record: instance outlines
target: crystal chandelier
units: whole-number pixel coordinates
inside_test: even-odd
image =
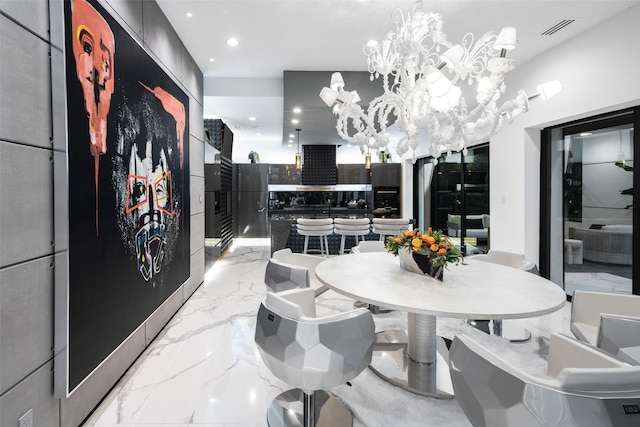
[[[420,144],[427,144],[427,154],[437,159],[444,152],[466,151],[467,146],[486,141],[506,123],[510,123],[512,118],[529,110],[529,100],[538,97],[547,99],[560,91],[562,87],[559,81],[538,85],[538,92],[529,96],[521,89],[514,99],[498,104],[499,98],[506,91],[505,74],[515,68],[515,61],[505,57],[508,50],[515,48],[517,31],[512,27],[505,28],[497,35],[490,32],[476,39],[468,32],[458,44],[450,42],[443,30],[443,19],[438,13],[424,12],[421,0],[417,0],[413,10],[405,16],[398,8],[392,18],[397,28],[380,41],[370,41],[364,47],[371,79],[382,77],[384,93],[372,100],[365,111],[358,103],[360,99],[356,91],[348,92],[340,73],[333,73],[330,86],[322,89],[320,96],[337,116],[337,129],[339,136],[351,144],[359,146],[363,154],[368,149],[383,150],[389,143],[388,127],[393,125],[403,133],[397,144],[396,151],[400,157],[412,149],[413,155]]]

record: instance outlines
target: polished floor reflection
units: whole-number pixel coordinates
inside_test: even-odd
[[[275,396],[291,387],[272,376],[263,364],[254,343],[255,314],[266,291],[262,280],[269,253],[269,239],[238,239],[227,255],[217,260],[206,273],[205,282],[183,306],[83,425],[88,427],[267,427],[266,414],[268,405]],[[395,426],[431,426],[454,427],[471,425],[455,400],[441,400],[415,395],[385,382],[367,369],[348,385],[342,385],[330,390],[347,404],[355,415],[354,426],[384,427]],[[450,338],[459,333],[469,334],[501,354],[508,361],[531,373],[544,373],[550,331],[568,332],[570,308],[568,303],[561,311],[544,317],[508,322],[525,325],[535,336],[525,343],[511,343],[498,337],[486,335],[459,319],[438,319],[438,334]],[[353,308],[353,301],[329,290],[317,299],[324,314]],[[376,330],[384,330],[402,327],[407,323],[401,312],[376,315]]]

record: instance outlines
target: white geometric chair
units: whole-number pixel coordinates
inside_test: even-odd
[[[545,427],[549,426],[594,427],[637,427],[640,416],[637,412],[640,405],[640,366],[630,366],[589,345],[566,336],[553,333],[551,337],[546,376],[537,376],[518,369],[468,336],[459,335],[454,338],[449,354],[450,373],[456,400],[474,427]]]
[[[597,345],[598,335],[602,314],[610,314],[624,316],[640,317],[640,296],[634,295],[575,290],[572,300],[570,328],[572,333],[580,340],[589,343],[593,345]]]
[[[387,236],[395,236],[400,234],[403,229],[410,229],[411,227],[410,220],[407,218],[372,218],[373,232],[380,235],[379,240],[385,242]]]
[[[357,246],[354,246],[351,250],[352,254],[358,253],[375,252],[384,252],[386,251],[384,242],[378,240],[374,241],[363,241],[359,242]]]
[[[365,239],[365,235],[369,234],[370,230],[370,220],[367,218],[351,219],[353,218],[334,218],[334,233],[340,235],[341,235],[340,255],[344,255],[345,242],[347,236],[354,236],[357,245],[361,238],[363,242]]]
[[[526,260],[523,254],[490,249],[486,254],[471,255],[465,258],[486,262],[489,262],[506,266],[537,274],[539,273],[535,263]],[[494,320],[494,333],[507,339],[513,342],[521,342],[529,340],[532,337],[530,331],[514,324],[509,324],[509,329],[515,331],[512,336],[503,329],[503,320]],[[488,333],[488,321],[483,321],[473,320],[469,323]]]
[[[371,313],[365,309],[357,309],[321,317],[316,316],[315,296],[312,289],[296,289],[277,293],[268,293],[260,306],[256,320],[255,342],[264,363],[273,375],[296,389],[284,392],[273,401],[267,413],[268,424],[272,427],[281,425],[312,426],[316,423],[328,426],[352,425],[353,417],[349,409],[337,399],[323,390],[343,384],[359,375],[370,364],[374,341],[375,327]]]
[[[314,288],[317,296],[327,291],[329,289],[316,278],[315,269],[318,264],[327,258],[312,255],[297,253],[293,253],[290,247],[273,252],[271,261],[275,261],[280,265],[290,267],[292,273],[299,269],[303,269],[307,270],[308,280],[308,286],[292,286],[288,289],[292,289],[295,287],[309,287]],[[286,281],[286,275],[280,274],[280,279],[270,278],[273,281]],[[267,283],[267,278],[265,275],[265,283]],[[277,290],[273,290],[271,291],[278,292]],[[268,263],[267,269],[269,269],[269,265]],[[293,278],[292,282],[296,282]]]
[[[321,255],[329,256],[329,249],[327,236],[333,234],[333,218],[327,218],[319,219],[311,218],[300,218],[296,220],[297,231],[298,233],[305,236],[303,252],[305,255],[308,251],[309,237],[319,237],[320,243],[320,251]]]
[[[264,281],[267,288],[270,292],[279,292],[299,288],[310,288],[309,270],[307,268],[285,263],[273,258],[268,261],[265,271]]]
[[[605,313],[601,315],[600,327],[598,332],[597,347],[605,351],[619,359],[632,365],[640,365],[640,317],[614,315]]]
[[[523,254],[511,252],[490,249],[486,254],[479,254],[466,257],[469,259],[475,259],[481,261],[490,262],[526,271],[531,272],[538,272],[535,263],[526,260]]]

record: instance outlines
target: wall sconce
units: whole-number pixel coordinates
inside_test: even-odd
[[[298,144],[297,151],[295,159],[295,168],[298,170],[302,168],[302,158],[300,150],[300,140],[299,136],[301,129],[296,129],[297,134]]]

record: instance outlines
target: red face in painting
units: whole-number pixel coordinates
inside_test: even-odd
[[[73,51],[76,64],[76,71],[83,90],[85,106],[89,121],[90,145],[91,154],[96,157],[106,152],[106,137],[107,117],[110,106],[111,96],[114,90],[114,69],[113,58],[115,47],[114,36],[109,26],[102,16],[90,5],[84,0],[74,0],[73,5],[72,19],[73,37]]]
[[[152,141],[148,140],[146,144],[143,158],[138,155],[138,147],[135,143],[131,150],[131,156],[129,160],[129,174],[127,180],[127,214],[131,216],[131,222],[137,225],[135,238],[136,250],[136,257],[138,261],[138,269],[146,281],[151,280],[162,268],[167,240],[167,218],[173,216],[171,194],[171,173],[164,148],[155,159],[152,153]]]

